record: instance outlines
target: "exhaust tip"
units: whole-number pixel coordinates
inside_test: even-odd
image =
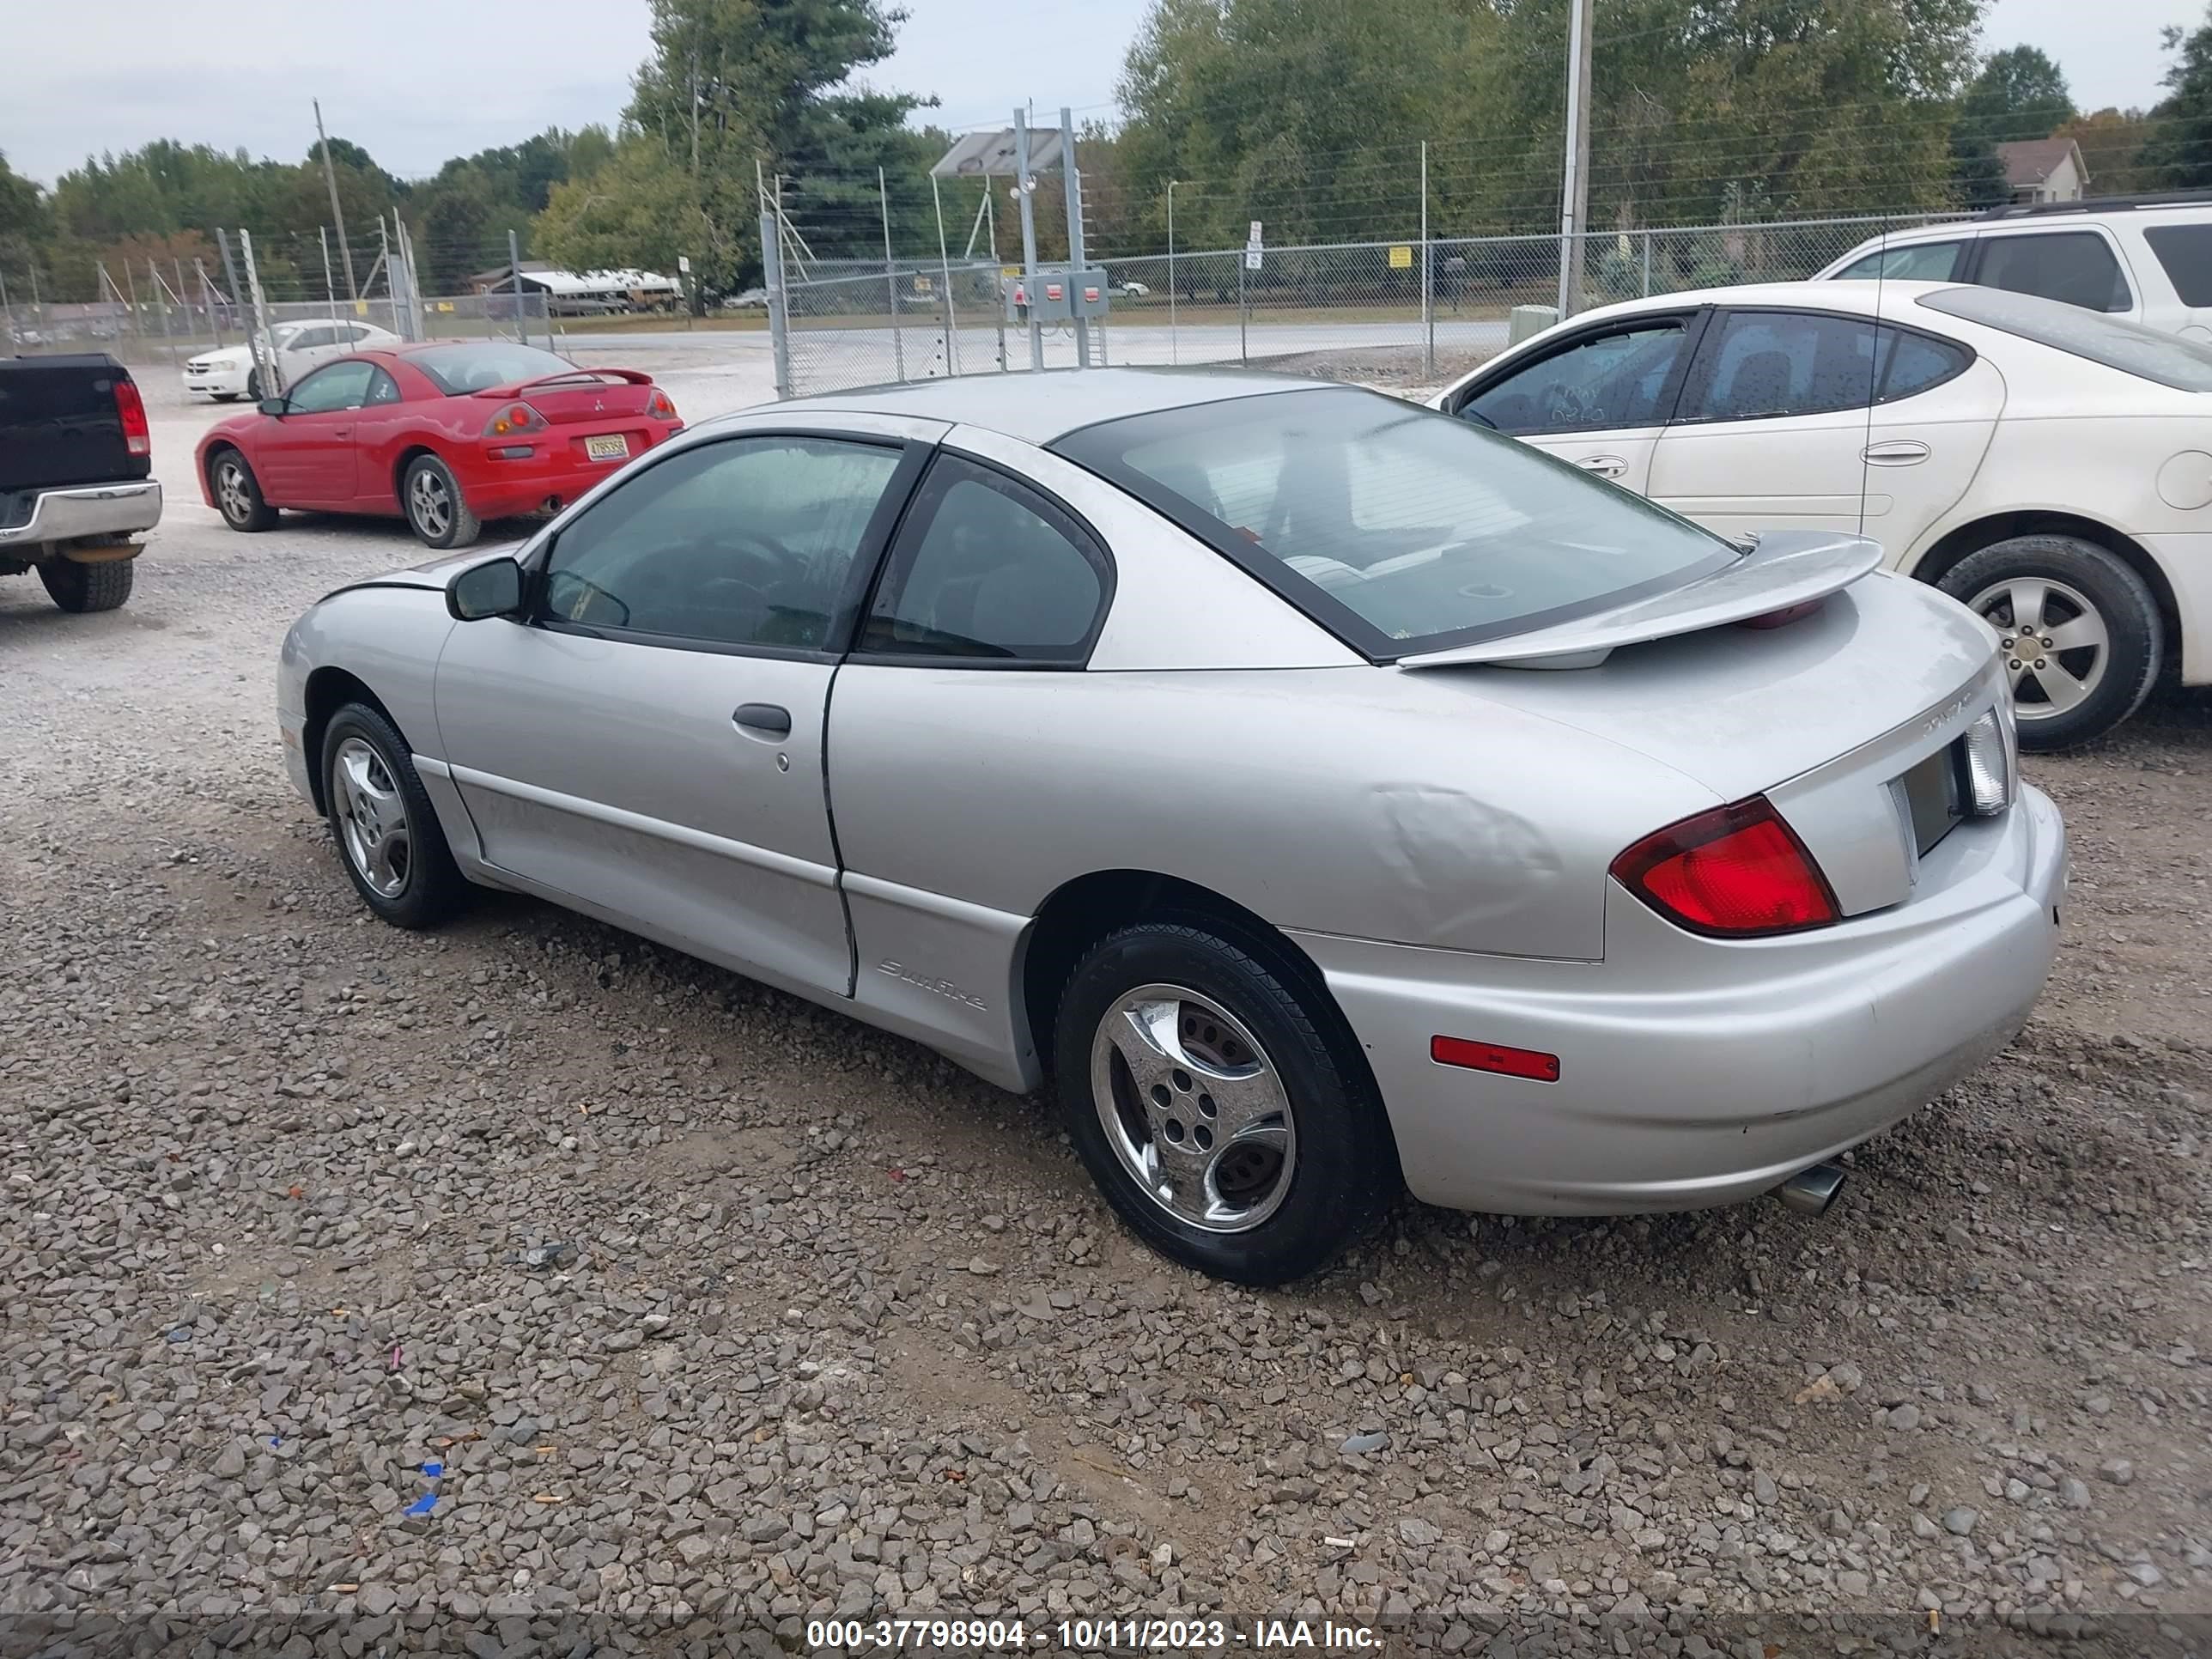
[[[1772,1190],[1774,1194],[1784,1205],[1800,1214],[1820,1217],[1829,1208],[1845,1182],[1849,1172],[1834,1164],[1822,1163],[1799,1172]]]

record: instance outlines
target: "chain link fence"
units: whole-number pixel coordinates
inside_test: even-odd
[[[1557,306],[1562,243],[1554,234],[1446,237],[1265,248],[1255,270],[1241,248],[1101,258],[1110,281],[1111,320],[1094,329],[1092,362],[1140,365],[1256,363],[1359,374],[1408,384],[1441,382],[1480,364],[1507,345],[1515,307]],[[1031,361],[1026,326],[1004,324],[998,266],[953,265],[950,291],[937,261],[894,261],[861,276],[814,269],[786,283],[772,319],[789,349],[789,396],[957,374],[1025,371]],[[1804,280],[1870,236],[1965,216],[1922,214],[1630,229],[1585,235],[1578,311],[1620,301],[1744,283]],[[1046,368],[1075,363],[1073,329],[1063,322],[1043,330]]]

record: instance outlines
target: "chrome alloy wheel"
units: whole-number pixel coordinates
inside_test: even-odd
[[[1275,1212],[1289,1193],[1297,1162],[1295,1120],[1285,1085],[1267,1056],[1244,1026],[1209,999],[1185,988],[1152,983],[1127,993],[1102,1018],[1091,1045],[1091,1082],[1095,1108],[1114,1153],[1150,1199],[1175,1219],[1212,1233],[1237,1233],[1259,1226]]]
[[[442,475],[428,466],[417,470],[410,482],[408,509],[418,533],[428,540],[443,536],[450,531],[453,517],[452,495]]]
[[[381,898],[396,899],[405,890],[411,869],[411,835],[404,802],[380,755],[364,739],[349,736],[339,744],[332,768],[331,783],[336,794],[336,816],[347,855],[359,878]]]
[[[244,523],[252,514],[253,505],[244,463],[234,455],[219,462],[215,471],[215,490],[218,507],[227,519],[234,523]]]
[[[1990,585],[1972,597],[1970,607],[1998,630],[2018,719],[2027,722],[2066,714],[2089,696],[2104,678],[2112,653],[2106,623],[2090,600],[2077,589],[2063,582],[2043,577],[2012,577]]]

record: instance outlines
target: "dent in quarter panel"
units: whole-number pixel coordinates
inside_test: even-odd
[[[1367,667],[1178,672],[1054,673],[897,667],[854,663],[839,672],[829,758],[841,843],[854,890],[864,877],[1027,917],[1063,882],[1101,869],[1145,869],[1199,884],[1284,927],[1504,954],[1595,958],[1602,953],[1605,869],[1619,849],[1662,824],[1715,804],[1715,796],[1676,771],[1599,738],[1498,704],[1449,676]],[[912,964],[926,977],[961,977],[924,960]],[[864,965],[876,953],[854,908]]]

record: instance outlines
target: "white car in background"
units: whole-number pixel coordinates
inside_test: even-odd
[[[288,387],[313,368],[360,350],[380,349],[402,343],[399,335],[361,321],[325,319],[277,324],[272,329],[280,372]],[[204,395],[220,402],[259,396],[258,380],[250,347],[243,343],[204,353],[188,360],[181,374],[185,392]]]
[[[2212,191],[2180,196],[2081,201],[2000,208],[1968,220],[1888,233],[1863,243],[1816,276],[1813,280],[1899,280],[1966,283],[2052,299],[2190,338],[2212,342]]]
[[[1516,436],[1735,538],[1804,528],[1862,532],[1882,544],[1887,567],[1939,586],[1978,611],[2002,637],[2024,746],[2061,749],[2098,738],[2132,714],[2169,666],[2183,684],[2212,684],[2212,348],[2048,300],[1980,287],[1888,281],[1740,286],[1640,300],[1589,311],[1522,343],[1434,397],[1432,405]]]

